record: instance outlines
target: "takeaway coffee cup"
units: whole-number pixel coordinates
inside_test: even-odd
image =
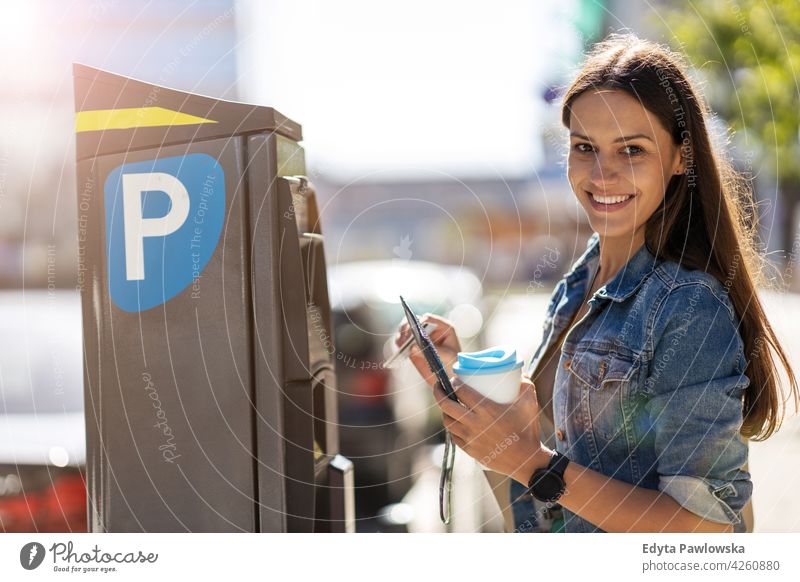
[[[521,383],[521,369],[523,365],[523,360],[517,358],[516,350],[509,345],[501,345],[474,352],[460,352],[456,355],[458,359],[453,368],[453,372],[463,382],[474,389],[487,398],[497,402],[506,404],[511,402],[518,396]],[[483,470],[490,470],[478,460],[478,466]],[[501,443],[497,445],[500,449],[504,448]]]
[[[486,397],[499,403],[509,403],[515,399],[519,393],[523,360],[517,358],[516,350],[509,345],[500,345],[475,352],[458,352],[457,361],[453,367],[453,372],[462,381]]]

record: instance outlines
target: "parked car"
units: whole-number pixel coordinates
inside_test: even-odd
[[[419,315],[429,312],[452,318],[466,350],[472,342],[479,342],[483,319],[481,312],[482,286],[476,275],[467,268],[396,259],[383,261],[364,261],[335,265],[328,268],[329,288],[332,310],[339,407],[339,432],[341,452],[355,463],[356,507],[362,532],[371,528],[369,519],[387,504],[399,501],[412,485],[412,459],[419,447],[437,442],[441,437],[441,418],[434,407],[430,391],[408,360],[392,370],[382,364],[396,350],[393,339],[404,316],[399,300],[400,294]]]
[[[85,464],[85,435],[83,393],[81,315],[80,299],[77,292],[56,290],[0,291],[0,530],[8,532],[87,532],[86,489],[82,469]]]

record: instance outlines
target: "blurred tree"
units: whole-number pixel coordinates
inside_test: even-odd
[[[708,82],[706,93],[714,110],[737,132],[737,149],[742,148],[746,165],[757,164],[756,174],[762,171],[769,172],[778,184],[779,194],[784,212],[776,218],[782,248],[791,251],[793,246],[795,207],[800,198],[800,78],[800,2],[796,0],[690,0],[669,3],[661,14],[668,33],[699,69]]]

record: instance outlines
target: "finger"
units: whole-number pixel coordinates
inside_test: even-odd
[[[459,378],[455,376],[451,378],[451,383],[456,391],[456,394],[458,398],[465,406],[471,410],[481,407],[485,405],[489,405],[491,401],[478,392]]]
[[[422,351],[415,343],[410,348],[408,353],[410,358],[418,369],[421,368],[420,372],[424,377],[429,378],[433,376],[433,373],[429,367]]]
[[[444,319],[427,312],[420,319],[421,323],[436,323],[436,328],[426,332],[432,343],[437,344],[450,335],[456,333],[450,322]]]
[[[409,333],[409,327],[407,322],[402,322],[399,327],[398,332],[395,338],[395,342],[398,346],[405,342],[408,337]]]
[[[469,444],[469,440],[460,437],[451,433],[454,444],[464,451],[468,453]]]
[[[433,388],[434,384],[437,382],[438,378],[431,370],[422,356],[411,356],[411,361],[421,378],[429,387]]]
[[[440,382],[436,381],[433,387],[433,393],[436,400],[437,404],[444,414],[452,418],[459,420],[463,419],[467,415],[471,414],[471,412],[459,403],[449,398],[441,386]]]
[[[440,325],[444,320],[440,317],[430,312],[426,312],[419,317],[420,324],[429,323],[436,323],[438,328]]]
[[[523,399],[530,399],[532,398],[534,402],[538,402],[538,399],[535,385],[532,380],[530,376],[526,373],[524,373],[521,379],[520,390],[518,398]]]
[[[469,435],[467,427],[457,420],[443,413],[443,424],[444,428],[448,430],[451,434],[459,436],[460,438],[467,439]]]
[[[414,343],[406,352],[409,359],[425,383],[432,387],[436,377],[430,369],[422,353]]]

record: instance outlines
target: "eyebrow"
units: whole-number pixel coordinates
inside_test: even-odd
[[[615,139],[612,143],[631,141],[638,138],[643,138],[655,143],[653,139],[649,135],[639,133],[627,136],[620,137]],[[575,137],[589,141],[592,141],[591,138],[579,133],[575,132],[571,132],[570,135],[571,137]]]

